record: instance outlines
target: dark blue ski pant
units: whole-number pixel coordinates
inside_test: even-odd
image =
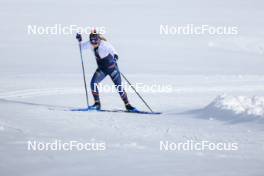
[[[91,82],[90,84],[92,92],[94,99],[95,102],[100,102],[98,87],[98,84],[108,75],[109,75],[113,82],[121,98],[125,104],[127,104],[129,103],[126,92],[125,91],[122,85],[121,76],[120,72],[116,63],[110,66],[106,69],[97,68],[91,80]]]

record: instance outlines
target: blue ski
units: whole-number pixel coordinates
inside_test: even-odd
[[[97,110],[89,108],[81,108],[79,109],[72,109],[69,111],[85,112],[109,112],[124,113],[130,113],[145,114],[151,114],[155,115],[162,114],[161,112],[150,112],[137,110],[131,111],[124,110],[118,109],[109,110],[105,109]]]

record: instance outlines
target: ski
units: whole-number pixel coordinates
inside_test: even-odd
[[[72,109],[69,111],[82,112],[104,112],[119,113],[130,113],[141,114],[145,114],[158,115],[163,113],[160,112],[156,112],[140,111],[141,110],[129,111],[125,110],[117,109],[110,110],[106,109],[97,110],[88,108],[82,108],[78,109]]]

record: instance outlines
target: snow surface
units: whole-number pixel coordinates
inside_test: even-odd
[[[264,66],[263,54],[264,20],[263,1],[259,0],[248,1],[230,0],[215,1],[207,0],[197,1],[193,0],[181,1],[168,0],[162,1],[139,0],[129,1],[120,0],[114,1],[99,0],[95,1],[61,1],[4,0],[0,2],[0,36],[1,40],[0,51],[0,175],[7,176],[75,175],[108,176],[124,175],[129,176],[139,175],[164,176],[186,175],[219,176],[262,176],[264,172],[264,135],[263,118]],[[119,67],[132,83],[138,82],[150,85],[156,83],[173,86],[171,93],[152,93],[140,92],[153,109],[164,113],[157,116],[119,113],[71,112],[64,109],[85,107],[84,91],[78,46],[73,35],[41,36],[28,36],[27,31],[27,24],[52,25],[56,23],[67,24],[106,26],[107,31],[106,36],[113,44],[120,54]],[[240,31],[238,36],[159,36],[159,24],[198,24],[223,25],[238,25]],[[57,140],[65,141],[76,140],[84,142],[105,142],[108,150],[99,152],[85,151],[27,151],[27,140],[50,142]],[[238,143],[239,149],[235,151],[160,151],[159,146],[161,140],[175,142],[196,141],[225,142]],[[106,109],[124,108],[122,102],[116,93],[101,93],[102,107]],[[86,51],[84,55],[87,80],[90,80],[96,66],[92,54]],[[147,110],[135,93],[129,93],[130,102],[140,109]],[[104,84],[112,84],[108,77]]]

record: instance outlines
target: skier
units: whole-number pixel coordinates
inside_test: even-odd
[[[99,110],[101,109],[101,106],[97,84],[98,84],[108,75],[109,75],[115,85],[116,88],[120,96],[124,103],[127,110],[132,112],[137,110],[129,103],[127,95],[122,85],[120,71],[119,71],[117,63],[118,57],[117,53],[112,45],[101,35],[96,32],[96,30],[94,30],[90,33],[89,37],[89,41],[85,42],[82,42],[82,37],[81,34],[76,33],[76,38],[80,43],[81,41],[81,47],[82,49],[86,49],[91,48],[94,53],[98,67],[95,72],[91,80],[90,86],[94,100],[95,103],[91,106],[89,107],[90,109]]]

